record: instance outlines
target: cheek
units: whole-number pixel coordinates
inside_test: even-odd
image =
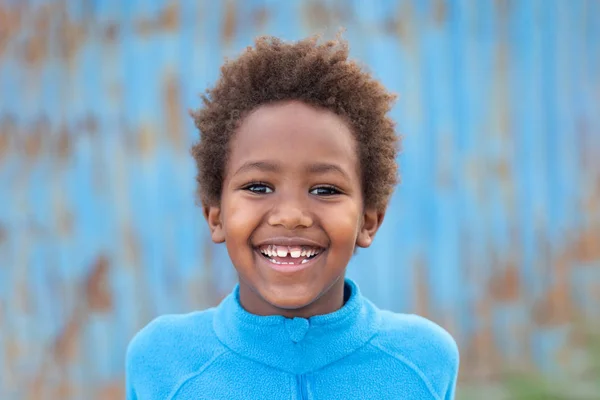
[[[251,201],[241,198],[241,196],[230,196],[224,204],[224,223],[227,240],[231,242],[238,242],[247,241],[251,232],[254,230],[260,218],[260,213],[256,205]]]
[[[335,210],[327,213],[328,228],[330,239],[336,242],[338,246],[343,245],[353,249],[355,244],[356,238],[358,234],[361,218],[360,209],[353,202],[349,202],[346,207],[340,207]]]

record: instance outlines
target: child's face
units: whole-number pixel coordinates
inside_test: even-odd
[[[345,269],[357,246],[368,247],[384,215],[373,210],[365,210],[363,206],[359,165],[355,139],[343,119],[329,111],[316,109],[299,102],[288,102],[259,107],[243,120],[230,144],[230,151],[225,173],[220,206],[204,208],[214,242],[225,242],[231,259],[239,275],[241,302],[248,311],[261,314],[299,315],[310,309],[312,315],[333,311],[341,305]]]

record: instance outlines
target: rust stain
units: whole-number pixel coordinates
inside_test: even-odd
[[[113,306],[112,298],[109,287],[109,263],[105,256],[100,256],[93,265],[92,270],[85,284],[85,290],[87,303],[90,311],[97,312],[107,312],[111,310]]]
[[[222,26],[222,37],[225,43],[227,44],[231,42],[235,36],[236,32],[237,16],[237,11],[234,2],[229,0],[225,5],[225,11],[224,18]]]
[[[495,0],[495,6],[500,16],[505,18],[508,14],[509,13],[512,6],[511,1],[512,0]]]
[[[265,7],[260,7],[252,13],[252,21],[253,19],[255,29],[260,30],[264,28],[268,21],[270,15],[269,14],[269,10]]]
[[[51,17],[50,8],[48,5],[42,5],[39,9],[34,18],[33,25],[33,35],[27,39],[24,48],[24,58],[25,62],[33,66],[39,66],[48,56],[48,40],[50,28],[50,21]]]
[[[180,22],[179,18],[180,12],[178,3],[170,3],[161,14],[159,20],[159,24],[163,30],[172,31],[176,30],[179,26]]]
[[[308,25],[312,30],[316,30],[325,28],[329,26],[333,23],[335,18],[332,10],[320,1],[313,0],[305,1],[304,14],[305,20],[307,21]]]
[[[58,136],[57,136],[55,152],[56,156],[60,159],[65,160],[69,158],[71,154],[72,150],[71,141],[71,135],[66,124],[64,122],[59,129]]]
[[[52,348],[53,359],[62,364],[67,364],[72,361],[78,356],[79,350],[79,334],[83,320],[83,313],[82,306],[79,304],[72,314],[67,324],[53,343]],[[42,371],[40,375],[45,375]]]
[[[510,262],[503,270],[503,271],[495,275],[491,280],[489,284],[489,290],[491,295],[494,300],[504,302],[513,302],[519,300],[520,286],[519,270],[515,262]]]
[[[201,265],[201,272],[199,275],[198,279],[191,280],[191,284],[186,288],[191,295],[189,297],[194,300],[191,302],[201,308],[212,306],[218,295],[216,292],[216,286],[214,283],[213,264],[214,248],[215,245],[208,239],[201,244],[202,250],[203,261]]]
[[[4,53],[9,43],[12,39],[21,29],[22,11],[22,6],[4,7],[0,3],[0,58]]]
[[[14,116],[10,115],[3,115],[0,121],[0,160],[2,160],[9,150],[11,143],[11,139],[17,136]]]
[[[506,159],[502,159],[495,164],[495,171],[500,181],[504,182],[509,181],[512,179],[511,169],[509,163]]]
[[[461,359],[461,365],[464,364],[464,368],[468,368],[470,376],[477,379],[488,379],[496,375],[497,371],[501,364],[501,357],[496,347],[494,337],[494,333],[490,326],[486,325],[475,332],[473,336],[462,350]]]
[[[43,60],[47,58],[48,54],[47,37],[40,35],[33,35],[25,41],[23,49],[23,58],[26,63],[35,66],[39,66]]]
[[[430,307],[429,300],[430,298],[428,281],[426,275],[427,267],[425,259],[423,255],[419,255],[414,262],[415,290],[415,305],[416,307],[415,312],[420,315],[426,317],[429,315]]]
[[[39,131],[35,130],[24,138],[24,154],[30,158],[37,158],[41,152],[42,146],[42,137],[39,132]]]
[[[474,304],[474,314],[476,318],[485,321],[489,321],[491,317],[491,310],[492,302],[491,295],[488,294]]]
[[[156,147],[156,136],[152,129],[146,124],[142,124],[136,137],[137,141],[136,145],[142,155],[147,156],[151,155]]]
[[[8,152],[9,144],[9,135],[4,131],[0,130],[0,160],[4,159],[4,155]]]
[[[572,249],[572,258],[582,264],[592,264],[597,261],[600,261],[600,229],[589,228],[580,232],[579,232]]]
[[[338,29],[346,25],[350,22],[356,20],[356,16],[355,16],[353,8],[347,5],[347,3],[343,1],[339,2],[332,3],[332,11],[333,21],[338,25]]]
[[[445,0],[436,0],[433,7],[433,19],[437,26],[438,25],[443,25],[446,20],[447,20],[448,16],[448,7]]]
[[[136,29],[139,34],[143,36],[147,36],[163,32],[172,32],[177,30],[180,25],[180,10],[178,2],[170,2],[160,13],[156,18],[138,20],[136,24]]]
[[[561,326],[572,322],[572,317],[573,313],[568,300],[567,294],[561,284],[560,286],[551,288],[542,299],[535,303],[532,310],[532,316],[535,323],[539,326],[547,327],[556,326]]]
[[[99,256],[92,267],[92,270],[83,285],[83,294],[84,301],[77,304],[64,328],[53,343],[51,349],[52,357],[61,365],[65,365],[76,359],[79,354],[79,340],[82,327],[89,312],[98,311],[105,311],[112,308],[112,299],[107,288],[107,278],[109,271],[109,263],[105,256]],[[43,376],[46,371],[42,370],[39,375]]]
[[[414,25],[414,11],[412,7],[413,2],[401,2],[396,13],[385,19],[383,26],[384,33],[398,37],[400,43],[412,46],[411,49],[416,45],[416,28]]]
[[[102,400],[106,399],[107,400],[121,400],[125,399],[125,394],[123,389],[124,383],[120,381],[112,382],[103,386],[99,388],[96,398]]]
[[[120,30],[120,26],[116,23],[115,22],[111,22],[104,27],[104,36],[105,40],[112,43],[112,42],[116,42],[116,41],[119,37]]]
[[[75,22],[69,19],[64,5],[63,8],[60,12],[60,21],[58,29],[58,35],[59,53],[62,58],[70,62],[82,47],[88,35],[87,26],[85,22]]]
[[[4,344],[4,362],[10,366],[14,366],[18,363],[21,358],[21,354],[22,352],[20,343],[13,337],[9,336],[3,340]],[[16,368],[8,368],[6,376],[7,382],[15,382],[17,377]]]
[[[56,391],[56,399],[68,399],[73,398],[75,391],[72,383],[69,379],[66,372],[64,370],[62,378],[60,382]]]
[[[180,89],[177,76],[170,75],[167,79],[163,89],[164,108],[166,111],[166,120],[168,133],[174,147],[178,148],[182,148],[184,143],[184,135],[181,112],[182,110],[180,98],[181,98]]]
[[[538,231],[539,240],[538,238],[539,247],[538,251],[541,262],[545,268],[537,272],[542,279],[548,282],[546,285],[547,289],[542,298],[535,301],[531,309],[532,319],[537,326],[548,327],[559,326],[573,322],[574,306],[571,301],[571,297],[568,272],[572,259],[568,249],[557,254],[552,251],[550,240],[540,232],[545,230],[542,225]],[[552,276],[552,280],[547,278]]]
[[[57,233],[64,237],[69,235],[73,232],[74,220],[74,216],[70,211],[66,209],[64,202],[59,202],[56,207],[57,219]]]
[[[77,131],[83,131],[88,132],[92,136],[96,135],[98,131],[99,124],[98,119],[94,114],[88,113],[82,120],[77,123]]]
[[[41,116],[37,118],[31,131],[25,136],[24,141],[24,151],[26,156],[33,159],[39,157],[42,151],[45,147],[45,138],[47,138],[50,130],[50,125],[49,121],[46,116]]]
[[[338,30],[346,24],[354,19],[353,11],[351,7],[345,6],[343,2],[324,2],[317,0],[309,0],[303,3],[304,5],[302,15],[304,20],[312,31],[321,31],[332,28]]]

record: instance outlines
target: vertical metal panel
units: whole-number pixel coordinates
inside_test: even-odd
[[[199,105],[197,94],[216,80],[224,57],[235,55],[261,33],[294,40],[316,32],[331,35],[344,25],[352,53],[401,98],[392,113],[405,140],[400,160],[403,181],[392,199],[385,222],[373,246],[355,256],[348,272],[379,307],[424,314],[453,332],[462,352],[461,380],[494,378],[508,367],[539,368],[546,372],[563,371],[578,362],[576,338],[581,325],[600,320],[600,8],[598,0],[327,1],[47,1],[27,2],[6,1],[0,4],[0,390],[3,398],[121,398],[124,350],[132,335],[156,315],[208,307],[217,303],[231,288],[236,278],[224,248],[211,245],[199,208],[194,205],[194,165],[187,151],[197,134],[186,111]]]

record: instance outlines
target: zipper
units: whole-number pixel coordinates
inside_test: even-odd
[[[298,391],[298,399],[303,400],[308,400],[307,387],[306,376],[303,374],[296,376],[296,379]]]

